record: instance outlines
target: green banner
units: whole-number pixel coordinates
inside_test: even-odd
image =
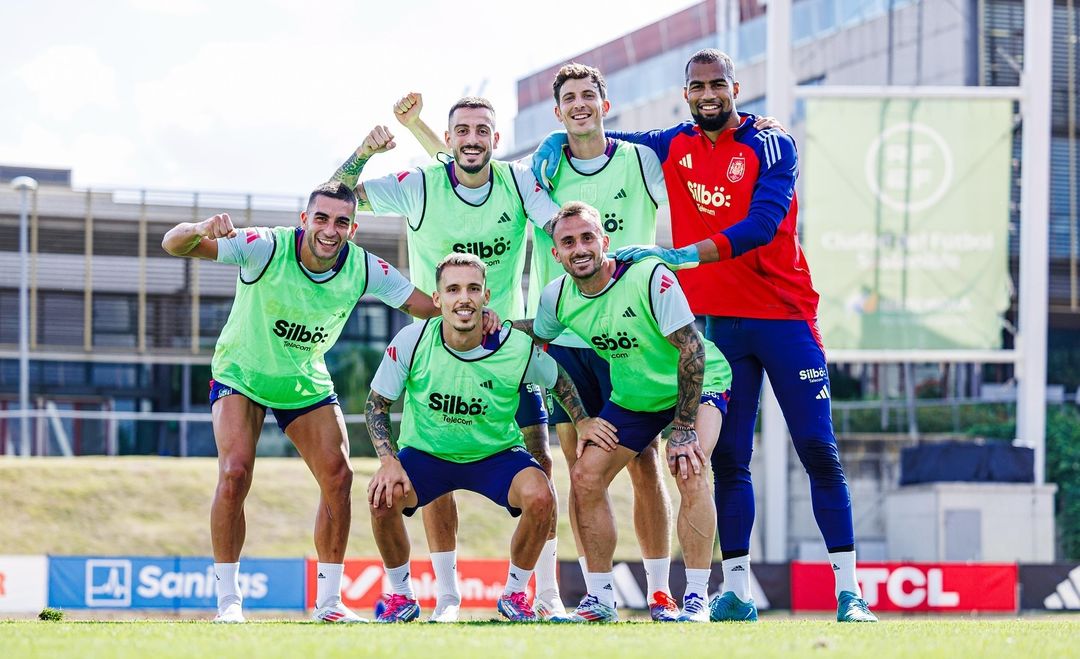
[[[836,349],[993,349],[1002,347],[1002,317],[1009,304],[1008,232],[1012,106],[1009,100],[899,99],[807,99],[806,141],[802,156],[804,244],[820,296],[819,321],[826,347]]]

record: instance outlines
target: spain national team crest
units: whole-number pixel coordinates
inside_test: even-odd
[[[740,156],[736,156],[731,159],[727,172],[727,177],[730,182],[735,183],[740,181],[744,176],[746,167],[745,158]]]

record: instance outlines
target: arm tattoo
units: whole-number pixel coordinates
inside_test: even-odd
[[[546,425],[539,425],[524,433],[524,440],[528,451],[541,467],[545,473],[550,479],[552,472],[552,460],[548,446],[548,430]]]
[[[389,410],[393,402],[371,390],[366,402],[365,413],[367,430],[378,457],[396,457],[397,448],[391,436],[390,419]]]
[[[679,353],[677,376],[678,380],[678,395],[674,425],[685,427],[693,427],[696,419],[696,413],[700,402],[705,366],[705,355],[704,346],[694,324],[691,323],[667,336],[668,341],[678,349]]]
[[[360,175],[370,156],[366,155],[361,155],[354,153],[335,171],[332,179],[341,181],[351,187],[356,187]]]
[[[558,376],[555,384],[553,390],[569,416],[576,423],[584,419],[588,416],[585,411],[578,391],[572,380],[560,365],[558,367]]]
[[[543,344],[548,343],[548,340],[537,337],[534,330],[534,319],[523,319],[519,320],[515,320],[511,322],[511,328],[528,334],[536,344]]]

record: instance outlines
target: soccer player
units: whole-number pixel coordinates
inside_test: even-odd
[[[542,467],[526,449],[515,419],[521,381],[553,387],[573,415],[583,436],[607,443],[614,442],[614,429],[604,420],[586,418],[574,386],[553,360],[537,348],[526,334],[507,328],[485,342],[478,314],[490,295],[486,285],[486,266],[476,255],[451,253],[434,268],[437,290],[433,297],[442,317],[408,326],[393,339],[373,380],[366,410],[369,435],[382,463],[367,488],[373,530],[392,590],[378,622],[408,622],[421,613],[409,579],[410,541],[402,518],[453,490],[464,489],[482,494],[520,518],[512,539],[507,583],[496,607],[510,621],[538,620],[525,591],[547,537],[554,508],[554,490]],[[390,433],[389,408],[404,393],[403,419],[396,447]]]
[[[346,428],[323,356],[335,343],[356,302],[368,291],[388,305],[425,319],[437,313],[430,300],[384,260],[349,242],[357,229],[353,189],[334,180],[313,190],[297,227],[251,228],[237,232],[228,214],[219,214],[197,223],[181,223],[166,233],[161,246],[171,255],[207,259],[240,266],[236,296],[227,322],[218,340],[213,360],[210,399],[219,466],[218,482],[211,509],[211,533],[218,598],[217,622],[244,622],[239,584],[239,558],[246,532],[243,504],[251,484],[256,448],[267,408],[272,410],[278,425],[294,444],[318,482],[321,492],[315,527],[315,545],[319,559],[315,619],[324,622],[364,622],[341,603],[340,584],[351,519],[350,491],[353,479]]]
[[[451,252],[476,254],[487,264],[491,280],[499,283],[492,291],[491,308],[503,319],[524,317],[522,282],[528,221],[544,222],[557,210],[526,165],[492,160],[492,152],[498,145],[494,108],[485,98],[464,97],[450,108],[444,142],[455,160],[358,182],[368,158],[360,147],[333,176],[356,188],[361,207],[383,214],[402,215],[406,220],[411,279],[421,290],[434,290],[433,270],[442,257]],[[438,590],[437,606],[431,619],[441,622],[456,622],[461,597],[457,586],[456,565],[457,510],[451,494],[424,507],[423,518]],[[550,476],[551,460],[548,446],[547,415],[538,387],[522,384],[517,419],[527,447]],[[549,541],[545,546],[536,573],[539,608],[547,618],[565,615],[556,580],[556,546],[554,517]],[[379,125],[369,134],[364,143],[392,149],[393,137],[387,128]]]
[[[579,436],[571,482],[577,521],[588,564],[587,595],[575,612],[576,621],[616,621],[612,576],[612,559],[616,542],[616,530],[607,492],[611,480],[671,422],[674,426],[666,450],[668,466],[676,481],[681,497],[677,528],[686,566],[687,584],[681,620],[704,622],[710,620],[707,599],[716,518],[707,475],[707,459],[719,432],[732,375],[723,355],[697,332],[694,318],[673,273],[657,258],[631,264],[605,257],[609,244],[598,211],[581,201],[565,204],[548,224],[558,260],[567,273],[544,288],[535,320],[514,322],[514,326],[530,332],[538,341],[549,341],[568,328],[587,339],[593,350],[610,364],[612,390],[599,415],[617,428],[618,445],[605,445]]]
[[[613,247],[655,242],[657,204],[666,202],[666,190],[659,160],[650,148],[604,138],[603,119],[611,106],[606,96],[606,82],[598,69],[573,62],[560,68],[554,80],[555,116],[565,126],[570,142],[560,155],[563,165],[553,178],[551,196],[557,204],[581,199],[601,211]],[[654,620],[673,621],[681,614],[668,585],[670,559],[671,505],[662,474],[656,441],[644,449],[627,467],[634,489],[634,519],[646,573],[650,613]],[[596,416],[612,390],[607,366],[579,336],[568,330],[548,344],[547,352],[565,369],[577,386],[588,414]],[[552,241],[540,223],[534,223],[527,316],[535,316],[541,289],[564,272],[554,257]],[[417,93],[403,97],[395,108],[400,121],[407,126],[430,154],[435,155],[441,147],[432,130],[417,116],[423,99]],[[553,404],[548,421],[554,425],[569,469],[574,468],[577,440],[571,419],[560,406]],[[571,520],[583,575],[587,573],[583,549],[579,540],[571,503]]]
[[[767,373],[785,417],[796,451],[809,476],[812,506],[834,570],[838,622],[876,622],[861,594],[855,571],[856,560],[850,493],[839,458],[832,422],[828,370],[816,321],[818,300],[797,235],[797,201],[794,193],[799,161],[793,140],[781,131],[754,127],[754,117],[735,110],[739,87],[731,58],[716,49],[695,52],[686,65],[684,95],[693,120],[664,130],[623,134],[618,137],[650,146],[662,161],[669,192],[675,250],[655,247],[623,249],[618,257],[632,259],[656,255],[675,267],[702,266],[678,271],[694,313],[707,316],[706,334],[731,361],[734,381],[728,418],[713,456],[716,504],[723,559],[724,593],[711,603],[714,620],[757,619],[748,579],[750,534],[755,510],[749,466],[763,373]]]

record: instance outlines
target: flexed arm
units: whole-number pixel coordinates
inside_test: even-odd
[[[198,223],[185,222],[180,223],[166,233],[162,240],[162,248],[168,253],[173,256],[200,258],[211,260],[216,260],[218,252],[217,239],[235,237],[237,233],[228,213],[220,213]]]
[[[362,210],[369,210],[370,206],[363,188],[363,184],[358,182],[360,175],[368,161],[373,155],[387,151],[396,147],[394,136],[386,126],[376,126],[367,135],[361,145],[334,173],[330,180],[338,180],[355,189],[358,197],[358,208]]]
[[[403,126],[407,128],[429,155],[434,157],[441,152],[446,152],[447,148],[443,139],[428,125],[419,116],[423,106],[422,95],[417,92],[410,92],[397,101],[394,106],[395,117]]]

